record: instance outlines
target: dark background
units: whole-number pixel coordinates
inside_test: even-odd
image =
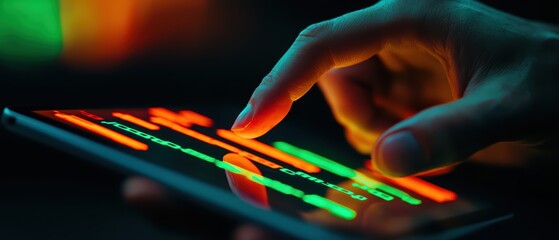
[[[308,25],[368,6],[375,1],[354,0],[324,1],[228,0],[214,1],[219,10],[215,17],[231,23],[210,44],[186,53],[164,49],[133,55],[118,65],[107,68],[75,68],[62,61],[55,61],[33,66],[16,66],[0,63],[0,106],[15,105],[143,105],[221,102],[243,106],[256,86],[290,45],[299,31]],[[3,154],[0,161],[0,239],[178,239],[189,236],[156,226],[122,200],[121,185],[125,176],[78,160],[7,133],[1,130],[0,145]],[[474,237],[479,238],[494,236],[514,237],[545,234],[552,227],[554,208],[550,199],[551,190],[541,183],[547,179],[553,179],[553,169],[535,174],[528,170],[520,172],[507,169],[503,175],[511,178],[498,180],[498,184],[512,192],[511,201],[527,200],[527,207],[521,210],[520,219],[512,224],[497,226]],[[329,110],[317,89],[312,89],[309,94],[296,103],[290,116],[313,128],[324,128],[338,134],[339,130],[331,118]],[[496,7],[523,17],[557,23],[558,15],[553,7],[543,1],[485,1]],[[539,176],[542,181],[518,181]],[[216,226],[222,219],[215,219]],[[539,208],[533,205],[541,202]]]

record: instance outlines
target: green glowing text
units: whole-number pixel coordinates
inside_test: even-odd
[[[356,215],[355,211],[342,205],[317,195],[307,195],[302,191],[284,183],[254,173],[243,168],[230,163],[224,162],[190,148],[184,148],[177,144],[169,141],[162,140],[154,136],[117,122],[101,121],[102,124],[113,126],[126,131],[143,138],[167,147],[178,150],[189,155],[197,158],[209,163],[213,163],[217,167],[227,171],[245,176],[247,179],[287,195],[291,195],[300,198],[305,202],[315,206],[326,210],[332,214],[346,220],[354,219]]]
[[[369,188],[379,190],[397,197],[403,201],[411,205],[417,205],[421,204],[421,200],[414,198],[405,192],[373,179],[355,170],[312,152],[304,149],[299,148],[284,142],[278,141],[273,143],[273,146],[280,150],[313,164],[323,169],[339,176],[348,178],[366,186]]]

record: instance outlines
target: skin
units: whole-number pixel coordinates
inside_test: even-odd
[[[546,143],[555,140],[558,127],[559,101],[553,90],[558,89],[559,41],[557,30],[548,25],[519,18],[493,9],[474,1],[415,1],[395,0],[380,2],[370,7],[310,26],[301,32],[292,45],[255,90],[247,106],[232,126],[232,130],[239,135],[248,138],[259,137],[275,126],[287,115],[292,104],[317,83],[328,101],[335,117],[346,130],[348,139],[359,152],[370,153],[375,169],[388,176],[405,176],[457,163],[497,143],[510,142],[510,146],[497,146],[498,151],[513,149],[524,157],[540,154]],[[485,159],[499,162],[503,159]],[[488,156],[499,154],[479,153]]]
[[[280,122],[288,113],[292,105],[316,84],[322,90],[335,118],[346,130],[347,140],[361,153],[370,154],[375,169],[388,176],[403,176],[422,173],[434,169],[455,165],[469,159],[502,165],[518,165],[534,159],[556,159],[559,133],[559,96],[555,93],[559,86],[559,32],[556,27],[510,15],[474,1],[458,0],[388,0],[378,2],[370,7],[310,26],[302,31],[283,56],[255,90],[246,107],[239,115],[232,127],[233,131],[242,137],[251,138],[262,136]],[[133,178],[126,183],[135,187],[135,195],[125,194],[130,202],[140,196],[144,199],[154,199],[161,195],[151,186],[143,187],[147,183]],[[260,236],[259,229],[249,228],[250,236]]]

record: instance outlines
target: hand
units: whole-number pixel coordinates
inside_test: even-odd
[[[262,228],[254,224],[248,223],[239,223],[230,219],[226,219],[221,215],[213,214],[205,208],[193,206],[191,202],[186,203],[181,201],[162,186],[148,179],[141,177],[131,177],[124,182],[123,187],[123,196],[126,202],[136,208],[157,226],[190,237],[197,239],[222,239],[245,240],[275,239],[276,235],[272,239],[270,234]]]
[[[404,176],[458,163],[470,158],[478,158],[500,163],[514,163],[522,160],[553,155],[558,156],[552,145],[557,143],[559,128],[559,60],[559,31],[548,25],[520,18],[491,8],[475,1],[455,0],[428,0],[422,1],[388,0],[379,2],[370,7],[310,26],[301,32],[292,45],[255,90],[248,103],[233,125],[232,130],[242,137],[253,138],[263,135],[281,121],[288,113],[293,102],[301,98],[315,83],[319,85],[337,120],[346,130],[348,140],[359,152],[370,153],[375,168],[385,175]]]

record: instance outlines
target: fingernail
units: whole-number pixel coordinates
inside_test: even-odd
[[[235,121],[231,128],[232,131],[236,131],[241,130],[245,128],[249,125],[252,120],[253,116],[252,106],[251,104],[247,104],[247,105],[239,115]]]
[[[375,168],[383,174],[396,177],[411,175],[420,171],[426,167],[422,150],[417,140],[410,131],[402,131],[389,136],[382,140],[378,149],[377,158],[374,162]]]

